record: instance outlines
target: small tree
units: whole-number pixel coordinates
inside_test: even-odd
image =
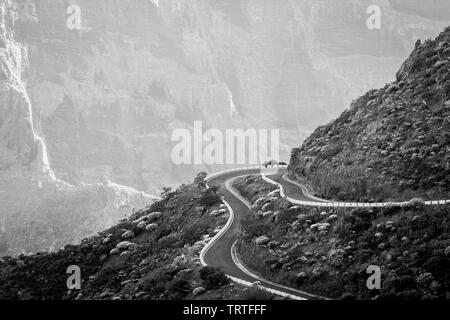
[[[163,187],[163,192],[161,193],[161,197],[164,198],[165,198],[172,192],[172,188],[168,187]]]
[[[199,172],[194,180],[194,183],[198,185],[200,187],[204,187],[206,186],[206,182],[205,180],[207,176],[207,173],[205,172]]]

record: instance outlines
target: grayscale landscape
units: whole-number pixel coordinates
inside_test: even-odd
[[[0,0],[0,299],[271,299],[275,297],[310,299],[450,299],[450,228],[448,217],[450,202],[450,59],[450,3],[445,0],[426,1],[412,0],[147,0]],[[379,265],[385,276],[382,291],[366,289],[366,268]],[[83,287],[66,288],[67,267],[82,265]],[[45,281],[43,286],[28,285],[37,272]],[[57,272],[47,275],[50,264]]]

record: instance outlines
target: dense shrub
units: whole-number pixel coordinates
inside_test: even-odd
[[[193,287],[192,289],[191,283],[187,280],[182,278],[176,278],[169,282],[167,291],[170,299],[175,300],[179,299],[183,297],[192,291]]]
[[[191,245],[200,240],[203,235],[207,234],[209,229],[210,229],[210,225],[207,221],[203,221],[191,226],[187,227],[186,228],[183,232],[181,239],[182,239],[182,243]]]
[[[221,197],[218,193],[218,187],[211,187],[202,193],[202,196],[200,200],[200,204],[207,207],[210,207],[219,203],[220,203],[221,199]]]
[[[254,239],[254,238],[269,234],[273,228],[272,226],[264,222],[256,222],[254,223],[249,225],[245,228],[245,232],[244,237],[246,239]]]
[[[273,209],[281,212],[276,219],[260,219],[255,215],[250,215],[245,222],[245,231],[237,246],[238,254],[245,265],[250,269],[260,274],[266,279],[305,291],[333,298],[344,298],[350,296],[356,299],[445,299],[449,298],[450,282],[450,221],[448,217],[450,206],[423,206],[423,200],[413,199],[410,206],[401,206],[393,204],[385,208],[329,209],[300,207],[290,210],[289,219],[282,219],[283,211],[276,202]],[[382,289],[370,291],[366,288],[367,268],[370,264],[380,266],[382,273]],[[255,244],[254,239],[263,235],[269,236],[270,242],[263,246]],[[266,190],[261,186],[250,186],[254,189]],[[256,197],[263,198],[266,193],[262,192]]]
[[[200,202],[205,194],[205,188],[201,184],[184,185],[169,194],[163,199],[142,210],[134,211],[128,219],[94,237],[86,239],[79,245],[70,245],[55,253],[34,255],[0,259],[0,299],[32,299],[71,300],[79,298],[84,299],[183,299],[191,295],[194,284],[200,283],[197,248],[192,245],[218,226],[223,224],[225,219],[205,214],[206,210]],[[216,270],[205,276],[205,280],[218,296],[230,294],[238,288],[221,287],[227,280],[221,272]],[[69,265],[78,265],[82,272],[82,291],[73,290],[68,292],[66,284],[67,275],[66,270]],[[137,226],[136,220],[147,217],[156,211],[162,214],[150,222],[155,224],[155,228],[145,231]],[[118,244],[124,241],[122,234],[131,231],[135,234],[126,240],[132,245],[118,248]],[[209,195],[219,197],[217,190],[213,189]]]
[[[228,278],[223,271],[218,268],[206,266],[201,269],[200,270],[200,279],[202,279],[205,286],[209,290],[218,288],[219,287],[223,286],[229,283],[229,279]]]

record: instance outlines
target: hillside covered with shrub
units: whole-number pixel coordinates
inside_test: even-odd
[[[281,198],[279,192],[260,178],[248,177],[236,181],[234,186],[252,205],[252,215],[244,222],[243,233],[237,246],[239,257],[248,268],[267,279],[311,293],[331,298],[417,300],[450,299],[450,234],[449,205],[428,207],[415,203],[408,206],[377,209],[352,209],[342,208],[330,209],[302,207],[296,206]],[[367,268],[372,265],[381,267],[381,290],[369,290],[366,285],[368,277]]]
[[[206,175],[200,174],[192,185],[184,185],[174,191],[166,189],[162,200],[153,204],[145,210],[134,212],[132,216],[114,227],[84,241],[78,245],[69,245],[55,253],[43,253],[15,258],[7,257],[0,259],[0,299],[50,299],[54,300],[91,299],[226,299],[244,298],[256,294],[229,282],[224,273],[217,269],[201,266],[199,254],[206,243],[226,222],[228,213],[221,205],[221,197],[214,188],[206,189],[203,179]],[[73,265],[79,266],[81,270],[81,290],[68,290],[66,283],[68,277],[67,268]]]
[[[403,200],[419,197],[432,200],[449,198],[450,184],[450,58],[450,26],[434,40],[418,41],[414,50],[397,73],[397,80],[381,89],[370,91],[353,102],[350,109],[346,111],[336,120],[317,129],[300,147],[293,150],[289,168],[290,174],[307,184],[320,196],[331,199],[364,201]]]

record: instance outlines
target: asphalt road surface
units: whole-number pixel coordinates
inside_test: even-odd
[[[208,182],[208,186],[220,186],[220,191],[224,196],[224,200],[232,207],[234,214],[234,220],[226,233],[210,247],[203,258],[207,265],[221,268],[227,275],[252,283],[259,281],[262,286],[288,294],[295,296],[301,299],[316,300],[321,298],[314,295],[267,281],[255,275],[250,275],[235,263],[232,253],[232,249],[239,235],[243,218],[251,214],[247,205],[227,188],[226,184],[237,177],[242,176],[256,174],[261,174],[259,169],[229,173],[222,175],[212,179]],[[291,185],[288,187],[300,188]],[[307,198],[309,202],[312,199]],[[281,178],[282,170],[279,177]]]
[[[307,194],[305,194],[304,190],[298,185],[290,182],[284,179],[284,177],[287,173],[287,169],[281,169],[278,174],[267,176],[271,179],[279,183],[283,186],[285,194],[289,197],[296,200],[312,202],[327,202],[326,200],[318,199]]]

